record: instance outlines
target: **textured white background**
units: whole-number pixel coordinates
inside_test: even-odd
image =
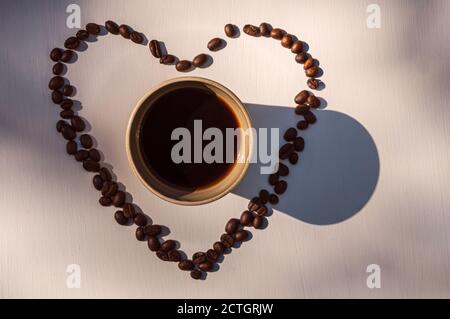
[[[67,1],[0,1],[0,29],[2,33],[0,58],[0,297],[160,297],[164,298],[215,297],[277,298],[332,297],[450,297],[450,99],[450,44],[448,40],[450,8],[449,1],[378,1],[382,11],[382,28],[374,31],[366,27],[366,7],[372,1],[78,1],[82,9],[82,22],[113,20],[131,25],[151,38],[163,39],[170,51],[188,59],[203,51],[209,38],[222,35],[224,23],[232,22],[240,26],[266,21],[283,28],[305,40],[325,71],[323,79],[327,86],[320,94],[329,103],[316,126],[306,134],[307,148],[298,167],[287,180],[294,184],[283,197],[292,203],[311,187],[316,197],[305,206],[319,212],[317,216],[302,217],[302,202],[275,211],[266,230],[253,233],[253,239],[224,259],[220,271],[210,274],[206,281],[193,281],[173,264],[162,263],[134,238],[134,229],[117,225],[112,216],[115,210],[101,208],[91,185],[91,176],[65,154],[63,141],[54,130],[58,110],[50,103],[47,88],[52,66],[47,53],[75,31],[65,27]],[[247,203],[246,195],[255,191],[247,180],[237,191],[210,205],[191,208],[173,206],[156,198],[141,185],[128,166],[124,146],[124,134],[131,109],[144,93],[159,82],[179,75],[173,68],[160,66],[145,48],[111,35],[90,44],[67,75],[78,90],[77,99],[83,102],[82,115],[88,119],[100,147],[117,175],[140,206],[155,222],[170,226],[172,237],[178,239],[188,254],[206,248],[216,240],[230,217],[238,216]],[[291,107],[293,96],[306,85],[304,75],[290,53],[273,40],[242,37],[228,41],[226,49],[212,55],[215,61],[212,67],[189,74],[211,78],[229,87],[245,102],[252,104],[250,111],[264,125],[276,124],[285,127],[295,124]],[[367,183],[376,190],[354,195],[368,198],[351,206],[354,196],[334,200],[332,206],[352,218],[326,225],[320,221],[333,219],[333,210],[320,210],[333,196],[333,189],[320,193],[321,188],[327,189],[328,174],[332,174],[337,191],[350,185],[356,173],[363,189],[366,177],[363,166],[367,164]],[[334,167],[334,154],[340,150],[321,146],[336,145],[325,137],[338,138],[344,136],[364,136],[350,155],[341,154],[340,167]],[[373,263],[380,264],[382,272],[382,288],[371,290],[366,287],[366,266]],[[66,288],[66,265],[79,263],[82,273],[82,289]],[[324,115],[340,114],[343,125],[327,133],[336,121]],[[366,130],[366,135],[347,131],[357,122]],[[362,165],[362,171],[352,171],[353,165]]]

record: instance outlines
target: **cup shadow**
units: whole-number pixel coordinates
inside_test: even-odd
[[[301,153],[299,161],[295,166],[285,163],[290,169],[290,175],[285,178],[289,186],[287,192],[281,196],[280,202],[273,208],[307,223],[318,225],[329,225],[343,222],[356,214],[367,204],[375,190],[378,181],[380,170],[380,163],[376,145],[370,134],[361,123],[349,116],[339,112],[327,110],[316,110],[317,123],[304,131],[299,131],[299,135],[305,139],[305,150]],[[293,108],[252,104],[246,104],[255,128],[280,128],[280,139],[287,128],[295,126],[300,117],[295,115]],[[249,199],[253,197],[262,189],[272,190],[267,180],[269,176],[260,174],[261,163],[251,164],[245,177],[239,185],[234,189],[233,193]]]

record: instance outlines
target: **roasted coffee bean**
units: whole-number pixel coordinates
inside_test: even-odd
[[[186,60],[180,60],[176,65],[176,70],[180,72],[182,72],[190,70],[192,66],[192,63],[190,61]]]
[[[66,121],[62,120],[59,120],[56,124],[56,126],[57,132],[61,132],[63,127],[68,125]]]
[[[223,45],[223,40],[220,38],[213,38],[208,42],[207,47],[210,51],[217,51],[221,49]]]
[[[126,217],[132,219],[134,219],[136,217],[136,213],[134,205],[131,203],[125,203],[123,207],[123,211]]]
[[[295,41],[292,46],[291,48],[291,52],[295,54],[298,54],[302,52],[303,50],[303,42],[301,41]]]
[[[289,170],[288,166],[284,165],[286,164],[280,163],[279,162],[279,167],[277,173],[278,176],[282,176],[283,177],[288,175],[289,174]]]
[[[192,64],[196,67],[200,67],[204,66],[207,61],[207,55],[205,54],[198,54],[193,60]]]
[[[195,266],[194,263],[190,260],[183,260],[179,262],[178,266],[180,270],[185,271],[189,271],[193,270]]]
[[[52,92],[51,98],[53,103],[58,104],[62,102],[64,98],[63,95],[60,91],[56,90]]]
[[[310,111],[307,112],[307,113],[303,115],[305,119],[309,124],[313,124],[316,123],[317,120],[315,115]]]
[[[276,174],[273,174],[269,175],[268,181],[271,186],[272,184],[272,186],[277,184],[279,180],[279,176]]]
[[[174,240],[165,240],[161,245],[160,250],[163,251],[167,252],[172,250],[176,248],[176,244]]]
[[[286,48],[291,48],[294,42],[293,36],[289,34],[287,34],[283,36],[281,40],[281,45]]]
[[[61,108],[65,110],[70,109],[72,108],[74,103],[73,104],[73,100],[69,99],[64,99],[60,104]]]
[[[64,85],[64,80],[63,78],[59,76],[54,76],[49,82],[49,89],[52,90],[52,91],[61,89]]]
[[[170,65],[174,64],[176,60],[175,56],[169,54],[167,55],[166,55],[160,58],[160,62],[161,64]]]
[[[77,152],[77,143],[73,141],[68,141],[66,145],[66,152],[70,155],[75,155]]]
[[[308,122],[304,121],[306,120],[302,120],[297,123],[297,128],[300,130],[305,130],[307,129],[309,125]]]
[[[93,142],[92,137],[88,134],[84,134],[80,136],[80,142],[83,147],[87,149],[88,149],[92,148],[93,144]]]
[[[255,216],[255,217],[252,222],[252,226],[256,229],[261,229],[263,226],[264,221],[264,217],[260,216]]]
[[[101,156],[100,152],[96,149],[90,149],[89,152],[89,158],[94,161],[97,162],[99,162],[101,160]]]
[[[74,50],[78,48],[80,44],[80,40],[79,40],[75,37],[71,36],[73,37],[69,37],[64,43],[64,47],[67,49]]]
[[[130,28],[126,25],[120,25],[119,29],[119,33],[123,38],[128,39],[130,38],[130,34],[131,34]]]
[[[126,195],[125,192],[121,191],[118,191],[114,196],[112,199],[113,205],[116,207],[123,207],[124,204],[126,199]]]
[[[83,167],[86,171],[91,172],[98,172],[100,169],[100,164],[98,162],[90,161],[92,160],[87,160],[83,162]]]
[[[88,159],[89,157],[89,152],[83,149],[82,150],[78,150],[74,157],[75,157],[76,161],[81,162],[82,162]]]
[[[137,229],[136,227],[135,235],[137,240],[140,241],[145,241],[146,239],[146,234],[144,232],[142,227],[138,227]]]
[[[80,132],[84,131],[86,126],[84,121],[81,117],[77,116],[73,116],[71,119],[71,124],[74,129],[78,132]]]
[[[99,35],[101,31],[100,26],[98,24],[94,23],[88,23],[85,28],[88,33],[94,35]]]
[[[279,157],[282,161],[283,160],[287,159],[294,150],[294,145],[291,143],[286,143],[280,148],[279,153]]]
[[[307,114],[310,110],[309,106],[308,106],[304,104],[302,105],[298,105],[295,110],[295,113],[298,115],[303,115]]]
[[[110,182],[106,182],[103,187],[102,190],[102,195],[109,197],[113,197],[118,191],[118,185],[116,182],[112,182],[112,181]]]
[[[102,167],[100,171],[100,175],[104,181],[112,181],[112,176],[108,168],[104,167]]]
[[[62,55],[61,60],[62,62],[67,63],[71,62],[74,56],[74,51],[70,50],[65,50]]]
[[[192,270],[190,274],[192,279],[198,280],[202,278],[202,272],[196,269]]]
[[[289,158],[289,162],[293,165],[297,164],[299,157],[297,153],[292,153]]]
[[[57,63],[53,66],[52,71],[54,75],[61,75],[64,71],[64,64],[61,63],[59,62]]]
[[[146,225],[147,223],[147,217],[142,213],[137,213],[135,217],[134,218],[134,223],[138,226],[142,226],[142,227]]]
[[[210,271],[212,269],[213,265],[211,262],[207,261],[198,265],[199,269],[205,272]]]
[[[283,30],[278,28],[274,28],[270,33],[270,35],[273,39],[280,40],[282,39],[286,32]]]
[[[245,211],[241,214],[240,219],[240,224],[243,226],[250,226],[253,220],[254,216],[250,211]]]
[[[303,151],[305,146],[305,142],[303,138],[301,137],[297,137],[294,141],[293,143],[295,151],[300,152],[302,152]]]
[[[307,100],[307,99],[310,95],[309,91],[303,90],[297,94],[294,99],[294,102],[299,105],[300,105],[304,104]]]
[[[147,241],[148,247],[150,250],[154,252],[159,250],[160,246],[160,243],[158,238],[156,237],[149,237]]]
[[[266,204],[268,201],[269,196],[269,192],[266,190],[264,189],[259,192],[259,197],[262,203],[262,204]],[[283,163],[279,163],[280,165]]]
[[[89,32],[88,32],[85,30],[79,30],[76,34],[76,38],[80,40],[81,41],[87,40],[89,37]]]
[[[106,207],[107,207],[111,206],[112,202],[112,200],[108,197],[106,197],[102,196],[99,200],[100,205]],[[122,212],[119,213],[123,214]],[[117,212],[116,213],[117,215]]]
[[[159,250],[156,252],[156,256],[163,261],[169,261],[169,258],[167,252],[166,252]]]
[[[135,31],[131,32],[130,37],[131,41],[137,44],[142,44],[144,40],[144,38],[141,33]]]
[[[220,255],[222,255],[224,252],[225,248],[223,244],[224,243],[219,242],[215,242],[213,245],[213,249]]]
[[[119,33],[119,26],[114,22],[110,20],[109,20],[105,22],[105,27],[109,33],[110,32],[111,34],[118,35]]]
[[[313,66],[305,70],[306,77],[307,76],[309,77],[312,78],[316,77],[319,71],[319,68],[315,66]]]
[[[74,129],[69,125],[65,125],[61,130],[61,132],[63,136],[66,140],[71,140],[75,139],[76,135],[76,133]]]
[[[313,108],[317,108],[320,107],[321,102],[320,101],[316,96],[312,95],[310,96],[309,96],[306,103],[307,103],[307,105]]]
[[[227,234],[223,234],[220,239],[222,244],[223,244],[225,248],[231,248],[234,244],[234,239],[231,235]]]
[[[265,205],[261,205],[261,207],[260,207],[254,211],[256,215],[261,216],[262,216],[266,215],[268,211],[266,206]]]
[[[297,132],[296,128],[290,127],[292,128],[287,129],[283,137],[284,137],[285,140],[289,142],[294,140],[297,136]]]
[[[113,182],[107,181],[108,182],[104,182],[104,183],[101,190],[101,194],[104,195],[107,193],[111,186]]]
[[[259,27],[259,31],[261,36],[268,37],[270,36],[271,27],[270,26],[268,23],[261,23]]]
[[[55,48],[51,50],[50,55],[50,59],[55,62],[57,62],[61,59],[62,55],[62,50],[58,48]]]
[[[226,24],[224,28],[225,33],[228,37],[232,38],[236,36],[237,34],[237,28],[232,24]]]
[[[118,224],[122,225],[126,225],[128,222],[128,220],[125,216],[122,211],[119,210],[118,212],[117,210],[114,216],[114,217]]]
[[[243,27],[243,29],[244,33],[248,34],[248,35],[256,37],[260,35],[260,31],[259,28],[253,25],[248,24]]]
[[[70,110],[64,110],[60,112],[60,117],[64,119],[71,119],[74,115],[74,114],[73,110],[69,109]]]
[[[252,212],[253,211],[257,209],[262,205],[261,200],[257,197],[253,197],[249,202],[248,206],[248,210]]]
[[[220,255],[219,256],[218,252],[213,249],[209,249],[206,253],[207,257],[209,261],[214,263],[215,262],[219,259]]]
[[[309,88],[313,90],[317,90],[318,89],[320,84],[319,80],[318,80],[314,78],[311,78],[307,80],[307,84]]]
[[[279,195],[283,194],[286,191],[287,187],[287,182],[285,181],[280,181],[275,185],[274,189],[275,193]]]
[[[102,188],[104,182],[101,177],[100,175],[95,175],[93,178],[93,184],[96,190],[100,191]]]
[[[269,203],[273,205],[274,205],[278,204],[279,200],[278,196],[274,194],[271,194],[269,197]]]
[[[176,250],[172,250],[168,252],[168,255],[169,261],[174,262],[180,262],[182,258],[180,252]]]
[[[162,227],[159,225],[148,225],[144,227],[144,233],[150,236],[156,236],[160,235],[161,231],[162,231]]]
[[[305,52],[301,52],[295,56],[295,61],[300,64],[301,64],[305,63],[308,58],[308,54]]]
[[[198,265],[208,260],[207,259],[206,253],[202,252],[197,252],[193,254],[192,259],[195,264]]]
[[[239,224],[239,220],[235,219],[230,219],[227,223],[225,227],[225,232],[230,235],[234,233],[238,230]]]
[[[305,61],[304,66],[304,70],[306,70],[312,67],[313,67],[314,63],[314,60],[311,56]]]
[[[239,230],[234,234],[234,237],[237,242],[241,242],[247,240],[249,235],[247,231],[243,229]]]
[[[63,88],[63,95],[66,96],[70,96],[72,95],[74,91],[74,87],[70,85],[65,85]]]
[[[156,40],[151,40],[149,44],[149,48],[151,52],[152,55],[156,58],[160,58],[162,57],[160,45],[158,41]]]

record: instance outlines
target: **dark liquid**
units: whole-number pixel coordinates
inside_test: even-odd
[[[153,102],[152,106],[144,117],[140,135],[140,145],[147,166],[160,180],[173,186],[185,189],[195,189],[205,187],[212,184],[227,175],[234,163],[226,163],[226,151],[225,128],[238,128],[238,120],[228,105],[212,91],[205,87],[191,87],[175,89],[165,94]],[[223,163],[205,163],[202,156],[202,163],[194,163],[194,120],[202,120],[202,135],[205,130],[211,127],[220,129],[224,139],[223,148]],[[191,163],[174,163],[171,157],[172,147],[180,141],[171,141],[172,130],[180,127],[187,128],[191,134]],[[203,148],[211,141],[203,141]],[[236,159],[236,142],[234,158]]]

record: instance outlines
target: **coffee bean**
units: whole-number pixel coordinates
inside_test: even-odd
[[[313,66],[305,70],[306,77],[307,76],[311,78],[315,78],[313,77],[317,76],[318,72],[319,72],[319,68],[315,66]]]
[[[189,271],[193,270],[195,266],[194,263],[190,260],[183,260],[179,262],[178,266],[180,270],[185,271]]]
[[[292,153],[289,158],[289,162],[293,165],[297,164],[299,157],[297,153]]]
[[[318,89],[320,84],[319,80],[318,80],[314,78],[311,78],[307,80],[307,84],[309,88],[313,90],[317,90]]]
[[[92,137],[88,134],[84,134],[80,136],[80,142],[83,147],[87,149],[88,149],[92,148],[93,144],[93,142]]]
[[[61,132],[63,127],[67,126],[68,125],[66,121],[62,120],[59,120],[56,124],[56,126],[57,132]]]
[[[303,50],[303,42],[301,41],[295,41],[292,46],[291,48],[291,52],[295,54],[298,54],[302,52]]]
[[[71,124],[75,131],[80,132],[84,131],[86,126],[84,121],[81,117],[77,116],[73,116],[71,119]]]
[[[275,185],[277,184],[279,180],[279,176],[276,174],[272,174],[270,175],[269,176],[268,181],[270,185]]]
[[[282,176],[283,177],[288,175],[289,174],[289,170],[288,166],[284,165],[286,164],[280,163],[279,162],[279,167],[277,173],[278,176]]]
[[[234,234],[234,237],[237,242],[241,242],[247,240],[249,235],[247,231],[243,229],[239,230]]]
[[[125,203],[123,207],[123,211],[126,217],[132,219],[134,219],[136,217],[136,213],[134,205],[131,203]],[[144,229],[145,231],[145,228]]]
[[[237,34],[237,27],[231,24],[226,24],[224,28],[225,33],[228,37],[232,38],[236,36]]]
[[[187,60],[180,60],[176,65],[176,70],[180,72],[188,71],[192,66],[191,62]]]
[[[307,113],[303,115],[305,119],[309,124],[313,124],[316,123],[317,120],[315,115],[310,111],[307,112]]]
[[[280,40],[282,39],[286,32],[283,30],[279,28],[274,28],[270,33],[270,35],[273,39]]]
[[[202,252],[197,252],[193,254],[192,259],[195,264],[198,265],[202,263],[207,261],[207,258],[206,253]]]
[[[124,204],[126,199],[126,195],[125,192],[121,191],[118,191],[114,196],[112,199],[113,205],[116,207],[123,207]]]
[[[248,35],[256,37],[260,35],[260,31],[259,28],[253,25],[248,24],[243,27],[243,29],[244,33],[248,34]]]
[[[55,48],[51,50],[50,55],[50,59],[55,62],[57,62],[61,59],[62,55],[62,50],[58,48]]]
[[[100,169],[100,164],[96,162],[89,160],[87,160],[83,162],[83,167],[86,171],[91,172],[98,172]]]
[[[70,85],[65,85],[63,88],[63,95],[66,96],[70,96],[72,95],[74,91],[74,87]]]
[[[156,236],[160,235],[161,231],[162,231],[162,227],[159,225],[148,225],[144,227],[144,233],[150,236]]]
[[[239,226],[239,220],[235,219],[230,219],[227,223],[225,227],[225,232],[230,235],[236,232]]]
[[[142,213],[137,213],[135,217],[134,218],[134,223],[138,226],[142,226],[142,227],[146,225],[147,223],[147,217]]]
[[[73,110],[69,109],[70,110],[64,110],[60,112],[60,117],[64,119],[71,119],[74,115],[74,114]]]
[[[305,52],[301,52],[295,56],[295,61],[300,64],[301,64],[305,63],[308,58],[308,54]]]
[[[101,160],[101,156],[99,151],[96,149],[90,149],[89,152],[89,158],[94,161],[97,162],[99,162]]]
[[[156,255],[160,260],[165,261],[169,261],[169,258],[167,252],[166,252],[159,250],[156,253]]]
[[[268,23],[261,23],[259,27],[259,31],[261,36],[268,37],[270,36],[271,27],[270,26]]]
[[[109,33],[110,32],[111,34],[118,35],[119,33],[119,26],[114,22],[110,20],[109,20],[105,22],[105,27]]]
[[[303,90],[297,94],[294,99],[294,102],[299,105],[300,105],[304,104],[307,100],[307,99],[310,95],[309,91]]]
[[[284,137],[285,140],[289,142],[294,140],[297,136],[297,132],[296,128],[290,127],[292,128],[287,129],[283,137]]]
[[[52,92],[51,98],[53,103],[58,104],[62,102],[64,98],[63,95],[60,91],[56,90]]]
[[[144,40],[144,38],[141,33],[134,31],[132,33],[131,31],[130,37],[132,41],[133,42],[137,44],[142,44]]]
[[[314,63],[314,59],[311,57],[307,57],[309,58],[305,61],[304,66],[304,70],[306,70],[312,67],[313,67]]]
[[[198,54],[193,60],[192,64],[196,67],[200,67],[204,66],[207,61],[207,55],[205,54]]]
[[[83,149],[82,150],[78,150],[75,156],[76,161],[81,162],[82,162],[88,159],[89,157],[89,152]]]
[[[215,242],[213,245],[213,249],[220,255],[222,255],[224,253],[225,249],[224,244],[223,246],[222,242]]]
[[[70,109],[72,108],[74,103],[73,104],[73,100],[69,99],[64,99],[60,104],[61,108],[65,110]]]
[[[95,175],[93,178],[93,184],[96,190],[100,191],[102,188],[104,182],[101,177],[100,175]]]
[[[275,185],[274,189],[275,193],[279,195],[283,194],[286,191],[287,187],[287,182],[285,181],[280,181]]]
[[[149,237],[147,243],[148,244],[148,248],[152,251],[158,251],[160,247],[160,243],[158,238],[156,237]]]
[[[81,41],[87,40],[89,37],[89,32],[88,32],[85,30],[79,30],[76,34],[76,38],[80,40]]]
[[[250,211],[244,211],[241,215],[240,220],[240,224],[243,226],[250,226],[253,220],[254,216]]]
[[[142,227],[138,227],[137,229],[136,227],[135,235],[137,240],[140,241],[145,241],[146,239],[146,234],[144,232]]]
[[[67,63],[71,62],[74,56],[74,51],[70,50],[65,50],[62,55],[61,60],[62,62]]]
[[[302,105],[298,105],[295,110],[295,113],[298,115],[303,115],[307,114],[310,110],[310,107],[304,104]]]
[[[293,141],[295,151],[300,152],[302,152],[303,151],[305,146],[305,142],[303,138],[302,137],[298,137]]]
[[[120,25],[119,29],[119,33],[123,38],[128,39],[130,38],[130,34],[131,34],[130,28],[126,25]]]
[[[209,249],[206,253],[207,258],[209,261],[214,263],[215,262],[219,259],[220,255],[219,256],[218,252],[213,249]]]
[[[74,50],[78,48],[80,44],[80,40],[79,40],[75,37],[71,36],[73,37],[69,37],[64,43],[64,47],[67,49]]]
[[[76,133],[74,129],[69,125],[65,125],[61,130],[61,132],[63,136],[66,140],[71,140],[75,139],[76,135]]]
[[[282,161],[283,160],[287,159],[294,150],[294,145],[291,143],[286,143],[280,148],[279,153],[279,157]]]
[[[85,28],[87,32],[93,35],[97,35],[100,34],[101,30],[99,25],[95,23],[88,23]]]
[[[166,55],[160,58],[160,62],[161,64],[170,65],[174,64],[176,59],[175,56],[169,54],[167,55]]]
[[[255,197],[250,200],[248,205],[248,209],[250,212],[254,211],[259,208],[262,205],[261,200],[257,197]]]
[[[320,101],[316,96],[312,95],[310,96],[309,96],[306,103],[307,103],[307,105],[313,108],[317,108],[320,107],[321,102]]]
[[[160,58],[162,57],[160,45],[158,41],[156,40],[151,40],[149,44],[149,48],[151,52],[152,55],[156,58]]]
[[[112,181],[112,176],[110,172],[106,167],[102,167],[100,171],[100,175],[104,181]]]
[[[119,210],[118,212],[117,210],[114,216],[115,219],[119,225],[126,225],[128,223],[128,219],[125,216],[122,211]]]
[[[303,120],[299,121],[297,124],[297,128],[300,130],[305,130],[307,129],[309,125],[308,122],[307,122]]]
[[[234,244],[234,239],[231,235],[227,234],[223,234],[220,239],[222,244],[223,244],[225,248],[231,248]]]
[[[75,155],[77,152],[77,143],[73,141],[68,141],[66,145],[66,152],[70,155]]]
[[[287,34],[283,36],[281,40],[281,45],[286,48],[291,48],[294,42],[293,36],[289,34]]]
[[[168,252],[169,261],[173,262],[177,262],[181,261],[182,258],[180,252],[176,250],[172,250]]]
[[[64,71],[64,64],[61,63],[59,62],[57,63],[53,66],[52,71],[54,75],[61,75]]]
[[[266,190],[264,189],[259,192],[259,197],[262,203],[262,204],[266,204],[268,202],[269,192]],[[283,163],[279,163],[280,165]]]
[[[53,91],[56,90],[58,90],[64,86],[64,80],[63,78],[59,76],[56,76],[52,78],[51,79],[49,82],[49,89]]]
[[[194,269],[196,270],[192,270],[190,274],[193,279],[197,280],[201,279],[202,275],[202,272],[198,270]]]
[[[256,216],[253,220],[252,225],[255,229],[261,229],[263,226],[264,221],[264,217],[260,216]]]
[[[266,215],[268,211],[266,206],[264,205],[263,205],[254,211],[256,215],[261,216],[262,216]]]
[[[105,182],[103,186],[101,191],[103,196],[112,197],[118,192],[118,185],[116,182],[112,182]]]
[[[199,269],[205,272],[206,272],[212,269],[213,265],[211,262],[207,261],[198,265]]]
[[[99,200],[100,205],[104,207],[108,207],[111,206],[112,202],[112,200],[110,198],[102,196]],[[120,213],[124,214],[121,212],[120,212]]]
[[[214,38],[208,42],[207,47],[210,51],[217,51],[221,49],[223,45],[223,40],[220,38]]]
[[[160,250],[163,251],[167,252],[172,250],[176,248],[176,244],[174,240],[165,240],[161,245]]]
[[[278,204],[279,200],[278,196],[274,194],[271,194],[269,197],[269,203],[273,205],[274,205]]]

